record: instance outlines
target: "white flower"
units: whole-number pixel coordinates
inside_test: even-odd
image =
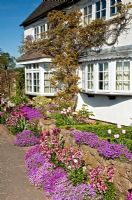
[[[111,134],[112,130],[111,132],[111,129],[108,129],[108,134]]]
[[[69,165],[68,168],[69,169],[73,168]]]
[[[116,139],[120,137],[120,135],[119,134],[115,134],[114,137],[115,139],[116,137]]]
[[[72,115],[77,115],[77,112],[72,112]]]
[[[117,124],[117,128],[121,128],[121,124]]]
[[[122,134],[126,134],[126,130],[123,129],[122,132]]]
[[[73,159],[74,163],[78,163],[78,160],[77,159]]]
[[[86,172],[86,168],[87,170],[86,166],[83,166],[83,172]]]

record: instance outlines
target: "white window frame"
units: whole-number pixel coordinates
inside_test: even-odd
[[[40,27],[40,37],[41,39],[45,37],[44,34],[45,33],[47,32],[48,28],[48,27],[47,23],[43,23],[45,24],[41,24]]]
[[[104,62],[106,61],[102,62],[98,62],[98,91],[105,92],[111,91],[110,90],[110,85],[109,76],[110,76],[109,71],[109,62]],[[108,87],[109,88],[105,89],[105,84],[104,86],[105,82],[109,83],[108,84]],[[105,80],[105,74],[107,74],[108,76],[108,80]],[[103,67],[103,70],[100,70],[100,66],[102,63]],[[103,77],[102,76],[102,81],[99,76],[100,76],[100,73],[102,73]],[[103,88],[101,90],[100,85],[101,81],[103,85],[102,84]],[[107,64],[107,68],[108,70],[105,70],[105,64]]]
[[[92,63],[88,63],[87,66],[87,90],[89,90],[93,91],[94,89],[94,64]],[[91,86],[89,89],[88,85],[89,86],[89,82]],[[89,76],[88,77],[88,75],[89,75]],[[90,78],[89,79],[89,77],[90,77]]]
[[[107,0],[105,0],[105,3],[106,5],[103,9],[103,5],[102,1],[104,0],[97,0],[95,3],[95,19],[106,19],[107,18]],[[98,11],[97,8],[97,3],[100,3],[100,8]],[[105,16],[102,15],[102,14],[105,10]],[[100,17],[97,17],[97,13],[99,13]]]
[[[86,5],[83,7],[83,25],[87,25],[87,24],[91,23],[92,20],[92,11],[93,11],[93,7],[92,4]],[[85,8],[87,11],[85,15]],[[92,9],[90,10],[90,8]],[[90,12],[91,11],[91,12]]]
[[[33,78],[32,83],[33,89],[33,93],[39,93],[40,91],[40,73],[38,72],[32,72],[32,80]],[[36,84],[34,83],[36,80]],[[37,77],[34,76],[35,74],[36,76]]]
[[[40,37],[40,27],[38,26],[37,25],[34,29],[34,40],[38,40]]]

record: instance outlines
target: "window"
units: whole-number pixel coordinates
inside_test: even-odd
[[[29,65],[26,65],[26,69],[31,69],[31,64],[27,64]]]
[[[33,92],[39,92],[39,73],[33,73]]]
[[[33,65],[33,69],[39,69],[39,64],[38,63],[34,63]]]
[[[116,65],[116,90],[130,90],[130,62],[128,61],[124,62],[117,62]]]
[[[89,24],[91,22],[92,18],[92,5],[88,5],[90,6],[84,7],[83,12],[83,23],[85,24]]]
[[[35,40],[39,39],[39,26],[37,26],[36,28],[35,26],[34,33],[34,38]]]
[[[118,11],[119,8],[115,5],[121,2],[121,0],[110,0],[110,16],[111,16],[115,15]]]
[[[26,86],[27,92],[32,92],[32,73],[26,73]]]
[[[93,64],[88,64],[87,69],[87,89],[93,89]]]
[[[50,81],[52,74],[51,72],[47,71],[48,72],[44,72],[44,93],[52,93],[56,91],[54,89],[51,85],[51,81]]]
[[[85,73],[86,75],[85,70],[85,66],[82,66],[82,89],[86,90],[85,89]]]
[[[109,82],[108,78],[109,80],[108,69],[108,63],[107,62],[105,63],[99,63],[99,90],[108,90],[109,88]]]
[[[100,0],[96,2],[96,18],[106,18],[106,0]]]
[[[44,24],[40,26],[40,38],[43,38],[44,36],[44,34],[47,30],[47,24]]]

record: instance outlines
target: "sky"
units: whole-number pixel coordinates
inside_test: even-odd
[[[0,0],[0,49],[2,49],[2,51],[10,53],[10,55],[16,57],[16,58],[20,56],[19,50],[19,46],[21,45],[23,37],[23,28],[19,26],[31,13],[42,1],[43,0]]]

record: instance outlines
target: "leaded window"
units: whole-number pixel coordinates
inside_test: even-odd
[[[94,72],[93,68],[93,64],[88,64],[87,67],[87,89],[90,90],[88,89],[93,89],[93,84],[94,86],[93,81],[93,70]]]
[[[26,73],[26,88],[27,92],[32,92],[32,73]]]
[[[117,62],[116,65],[116,90],[122,90],[126,91],[130,90],[130,63],[129,61],[125,61],[123,62]]]

